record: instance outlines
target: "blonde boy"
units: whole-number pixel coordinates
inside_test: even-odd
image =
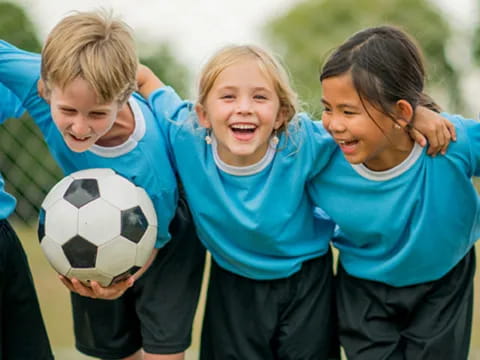
[[[103,12],[79,12],[65,18],[49,33],[41,56],[20,50],[5,42],[0,42],[0,80],[15,93],[41,129],[52,154],[66,174],[86,168],[109,167],[145,189],[153,200],[158,216],[158,236],[155,250],[149,265],[124,282],[103,288],[94,282],[89,289],[75,279],[60,278],[72,292],[71,296],[77,349],[89,356],[112,359],[132,359],[164,360],[183,359],[185,350],[190,344],[191,326],[198,298],[204,262],[204,249],[197,240],[186,203],[180,197],[177,208],[177,184],[165,147],[165,140],[152,113],[143,99],[135,93],[137,58],[132,33],[126,24]],[[138,273],[143,273],[148,266],[148,270],[140,279]],[[96,298],[116,300],[105,301]]]

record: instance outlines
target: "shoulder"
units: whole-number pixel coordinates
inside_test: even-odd
[[[452,123],[455,127],[457,135],[457,140],[456,144],[461,144],[465,142],[469,143],[476,138],[480,137],[480,122],[474,119],[466,118],[461,115],[457,114],[450,114],[443,111],[440,115],[444,117]]]

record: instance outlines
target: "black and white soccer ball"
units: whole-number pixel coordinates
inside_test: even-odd
[[[111,169],[102,168],[78,171],[62,179],[49,192],[42,203],[39,219],[38,234],[41,246],[49,262],[57,272],[69,278],[75,277],[87,285],[93,279],[103,286],[107,286],[134,273],[145,264],[151,254],[155,244],[157,231],[157,219],[153,203],[143,188],[137,186]]]

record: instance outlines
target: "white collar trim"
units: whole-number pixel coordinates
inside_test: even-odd
[[[88,150],[99,156],[111,158],[120,156],[125,154],[129,152],[135,148],[138,144],[145,134],[146,130],[146,125],[144,116],[140,107],[136,100],[132,97],[129,97],[128,104],[133,114],[135,125],[134,131],[126,141],[122,144],[110,147],[102,146],[95,144]]]
[[[233,166],[228,164],[221,160],[218,154],[218,144],[216,138],[212,133],[211,137],[212,139],[212,151],[215,162],[218,168],[227,173],[231,175],[242,176],[246,176],[253,175],[260,172],[268,166],[274,158],[277,146],[271,139],[266,153],[262,159],[256,163],[251,165],[245,166]]]
[[[423,153],[423,149],[419,144],[415,143],[413,148],[408,157],[402,162],[396,166],[390,169],[383,171],[374,171],[368,168],[363,164],[351,164],[352,168],[360,175],[370,180],[377,181],[384,181],[392,179],[399,176],[409,170]]]

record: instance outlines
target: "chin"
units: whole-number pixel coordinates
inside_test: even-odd
[[[81,144],[76,143],[72,144],[71,142],[66,141],[66,144],[70,150],[77,153],[81,153],[87,151],[92,145],[91,143]]]

